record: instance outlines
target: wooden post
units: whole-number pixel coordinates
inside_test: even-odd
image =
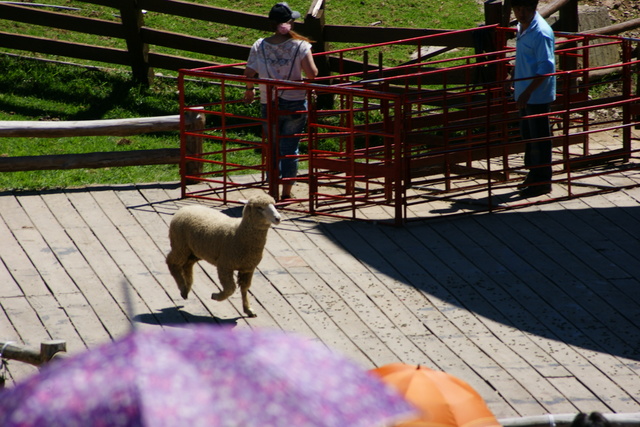
[[[65,354],[66,354],[66,342],[62,340],[50,340],[41,343],[40,358],[42,364],[46,363]]]
[[[305,36],[309,37],[313,42],[312,47],[314,53],[322,53],[327,51],[327,44],[324,39],[324,27],[325,23],[324,6],[324,0],[314,0],[311,5],[304,20],[305,28]],[[318,68],[319,76],[330,76],[328,57],[324,56],[320,58],[316,58],[316,65]]]
[[[485,24],[490,25],[497,24],[502,27],[509,27],[511,24],[511,0],[485,0],[484,5]]]
[[[502,19],[501,26],[504,27],[509,27],[511,23],[511,0],[504,0],[502,8]]]
[[[304,21],[305,25],[305,35],[313,41],[312,48],[314,53],[322,53],[328,51],[328,45],[324,38],[324,32],[325,18],[324,9],[325,5],[324,0],[313,0]],[[318,69],[318,77],[328,77],[331,73],[329,62],[329,58],[325,55],[315,57],[315,62]],[[317,109],[333,109],[333,94],[318,94],[317,105]]]
[[[130,57],[133,76],[135,81],[148,86],[151,84],[153,77],[153,70],[149,67],[148,56],[149,49],[147,44],[143,42],[140,30],[144,24],[144,20],[142,11],[138,5],[137,0],[120,0],[120,11],[127,47]]]
[[[485,25],[490,25],[497,24],[502,25],[503,19],[502,17],[503,13],[503,4],[501,0],[488,0],[484,2]]]
[[[185,130],[190,131],[201,130],[205,128],[206,117],[204,113],[197,111],[191,111],[189,110],[185,112]],[[198,156],[202,154],[203,150],[203,143],[201,137],[186,135],[185,140],[185,154],[188,156]],[[185,167],[184,174],[197,176],[203,173],[203,162],[185,162]],[[194,184],[198,182],[197,180],[188,180],[186,184]]]
[[[560,26],[557,30],[574,33],[578,31],[579,26],[578,9],[578,0],[569,0],[559,8],[559,20]]]
[[[66,342],[59,340],[49,340],[41,343],[41,348],[39,352],[6,342],[0,342],[0,348],[4,349],[2,353],[2,358],[9,360],[15,360],[37,366],[39,366],[50,361],[55,357],[56,358],[65,354],[66,350]]]
[[[485,0],[484,5],[485,25],[497,25],[502,26],[503,21],[505,21],[504,15],[503,2],[500,0]],[[476,45],[475,50],[476,54],[487,52],[496,52],[496,30],[489,31],[485,30],[481,32],[474,32],[474,40]],[[504,79],[496,74],[500,67],[494,64],[479,68],[480,74],[477,78],[482,82],[494,81]],[[477,62],[486,62],[488,57],[478,57]],[[506,20],[508,22],[509,15],[507,15]]]
[[[640,97],[640,73],[635,73],[636,79],[636,97]],[[633,54],[635,58],[635,60],[640,60],[640,43],[638,43],[635,48],[633,52]],[[636,108],[634,112],[635,116],[634,117],[634,121],[636,121],[640,120],[640,108]],[[640,129],[640,125],[636,125],[635,128],[636,130]]]
[[[560,26],[559,30],[567,32],[578,32],[578,26],[579,22],[578,13],[578,0],[569,0],[560,6],[559,11],[559,20]],[[565,60],[563,64],[565,71],[578,69],[580,67],[577,56],[573,55],[566,55]],[[571,85],[577,85],[577,81],[573,81]],[[572,88],[572,91],[575,92],[576,88]]]

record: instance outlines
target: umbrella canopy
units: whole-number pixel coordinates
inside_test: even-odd
[[[123,338],[70,358],[45,366],[39,373],[0,393],[0,425],[4,427],[52,426],[205,426],[209,427],[226,426],[364,426],[387,425],[404,415],[415,415],[414,409],[394,390],[354,363],[330,350],[320,343],[280,331],[244,329],[240,330],[211,326],[132,332]]]
[[[418,418],[398,425],[404,427],[445,427],[449,426],[468,427],[478,427],[501,426],[481,396],[468,384],[462,380],[447,373],[433,370],[423,366],[408,365],[401,363],[393,363],[371,371],[377,375],[386,383],[395,387],[409,401],[422,411],[422,415]]]

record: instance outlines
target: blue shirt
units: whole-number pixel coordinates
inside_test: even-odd
[[[516,81],[519,79],[555,73],[554,34],[551,28],[537,11],[528,28],[523,33],[518,23],[516,47],[516,57],[514,79],[515,100],[530,84],[531,80]],[[545,104],[553,102],[556,96],[556,76],[550,76],[532,93],[528,102],[530,104]]]

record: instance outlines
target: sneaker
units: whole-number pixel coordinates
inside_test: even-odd
[[[532,180],[530,175],[527,175],[524,181],[517,185],[517,189],[520,190],[521,190],[531,185],[534,181]]]
[[[531,184],[522,189],[519,194],[523,198],[529,198],[536,197],[541,195],[550,193],[552,190],[551,184]]]

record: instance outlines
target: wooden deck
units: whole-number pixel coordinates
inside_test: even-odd
[[[310,217],[286,212],[283,223],[270,231],[266,249],[251,291],[258,318],[243,318],[239,293],[223,304],[209,299],[217,278],[214,267],[202,264],[197,270],[194,294],[183,301],[163,261],[168,249],[167,225],[176,209],[197,200],[180,200],[178,186],[148,184],[0,196],[0,341],[12,340],[34,348],[47,339],[66,340],[70,353],[78,352],[127,333],[131,320],[146,328],[170,327],[192,323],[220,323],[239,327],[276,327],[314,337],[369,368],[397,361],[424,365],[460,376],[480,392],[498,418],[589,411],[640,413],[640,188],[499,213],[440,219],[397,228],[352,221]],[[13,361],[8,367],[13,381],[23,379],[37,369]],[[133,316],[127,315],[127,294],[131,294]],[[216,206],[239,215],[239,207]]]

